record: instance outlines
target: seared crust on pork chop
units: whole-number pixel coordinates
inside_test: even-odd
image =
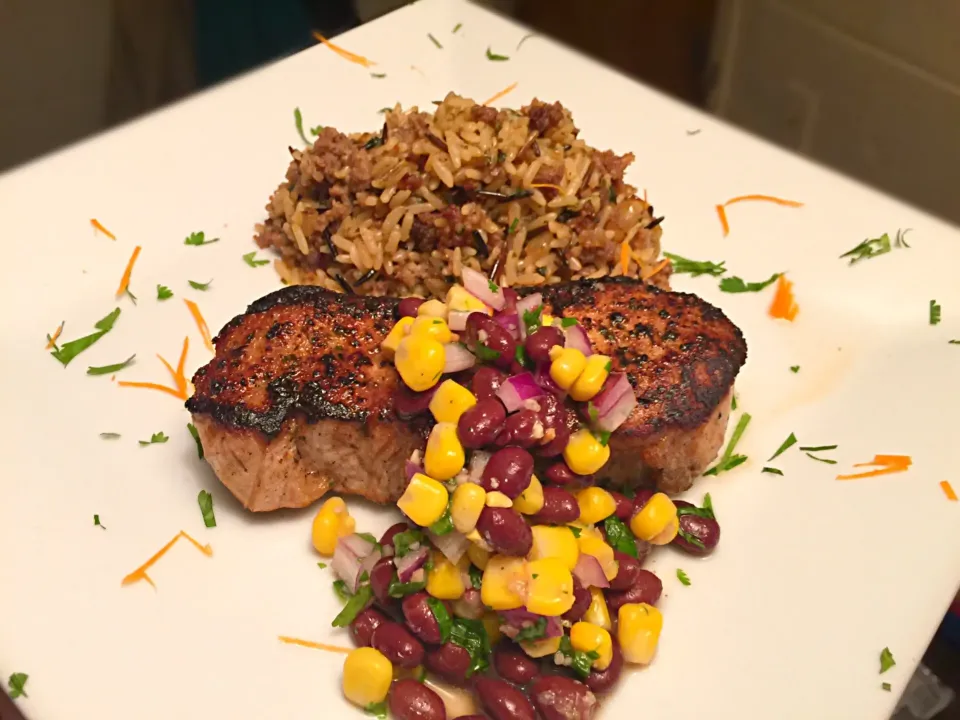
[[[377,502],[395,501],[404,490],[404,461],[423,443],[431,423],[428,417],[413,421],[397,419],[392,402],[400,381],[393,366],[378,348],[395,321],[397,299],[344,295],[309,286],[293,286],[267,295],[225,326],[216,339],[216,358],[195,373],[195,394],[186,402],[203,443],[206,457],[221,480],[247,508],[256,511],[306,506],[329,491],[358,494]],[[584,326],[596,351],[611,356],[614,369],[627,372],[640,404],[611,438],[612,457],[602,474],[619,483],[649,483],[669,493],[686,489],[715,456],[724,438],[732,383],[746,358],[746,345],[740,332],[719,310],[693,295],[661,291],[633,280],[611,278],[554,285],[542,290],[545,304],[553,316],[575,317]]]

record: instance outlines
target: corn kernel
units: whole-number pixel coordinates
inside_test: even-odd
[[[399,509],[416,524],[423,527],[428,526],[440,518],[446,510],[448,499],[448,491],[440,482],[418,472],[412,478],[402,496],[397,502]]]
[[[570,629],[570,645],[576,650],[587,653],[596,652],[600,657],[593,661],[593,669],[598,670],[606,670],[613,658],[613,641],[608,632],[598,625],[587,622],[576,622]]]
[[[463,469],[465,462],[465,451],[457,436],[457,426],[452,423],[439,422],[433,428],[428,439],[424,455],[424,468],[429,476],[441,481],[449,480],[459,473]]]
[[[500,620],[496,612],[488,612],[483,616],[482,621],[485,629],[491,646],[495,646],[501,637],[500,624]]]
[[[477,403],[477,399],[469,390],[453,380],[447,379],[437,389],[429,405],[429,409],[437,422],[457,423],[463,413]]]
[[[451,504],[451,518],[456,530],[465,535],[474,529],[485,504],[485,490],[475,483],[467,482],[458,486],[453,494]]]
[[[402,340],[407,336],[413,324],[414,319],[409,317],[403,317],[395,324],[381,344],[381,349],[390,356],[393,356]]]
[[[619,565],[615,558],[612,547],[606,543],[598,530],[587,528],[583,528],[577,540],[580,552],[595,557],[599,562],[607,580],[612,580],[617,574]]]
[[[592,587],[590,590],[590,604],[583,616],[584,620],[606,630],[613,630],[613,624],[610,620],[610,611],[607,607],[607,602],[603,596],[603,591],[599,588]]]
[[[580,552],[577,539],[567,526],[534,525],[532,529],[533,539],[530,552],[527,557],[530,561],[551,557],[558,559],[567,569],[573,570],[579,557]]]
[[[471,544],[476,546],[489,553],[492,550],[488,544],[475,528],[465,535],[466,538]]]
[[[541,326],[547,327],[552,326],[555,319],[551,314],[546,313],[542,313],[541,318]]]
[[[649,664],[654,657],[662,628],[663,622],[662,614],[657,608],[645,603],[636,604],[628,603],[620,607],[618,614],[618,641],[625,660],[629,663],[638,664]]]
[[[523,606],[526,594],[527,576],[526,561],[522,558],[495,555],[490,557],[483,574],[481,585],[481,599],[483,604],[496,611],[515,609]]]
[[[572,434],[563,452],[563,456],[568,465],[573,472],[580,475],[592,475],[601,469],[610,458],[610,449],[608,445],[603,445],[589,429],[581,429]]]
[[[558,345],[551,348],[549,355],[551,362],[549,371],[551,377],[558,386],[565,390],[570,389],[586,366],[586,358],[582,352],[574,348],[563,348]]]
[[[616,510],[616,502],[610,493],[600,487],[586,487],[577,493],[576,497],[580,511],[579,522],[588,525],[592,525],[600,522],[613,515]]]
[[[523,514],[530,515],[537,513],[542,509],[544,502],[543,486],[534,474],[528,486],[513,502],[513,507],[519,512]]]
[[[492,315],[493,311],[482,301],[471,294],[462,285],[452,285],[448,291],[446,298],[446,304],[449,312],[473,312],[477,311],[482,312],[488,315]]]
[[[331,497],[322,504],[314,519],[312,527],[312,539],[315,549],[324,556],[332,556],[336,547],[339,538],[352,534],[356,527],[355,519],[351,516],[343,499],[338,497]]]
[[[609,375],[611,364],[610,357],[594,354],[586,359],[585,367],[569,390],[571,398],[577,401],[583,402],[592,399],[600,390]]]
[[[487,507],[508,508],[513,507],[513,501],[508,496],[501,492],[497,491],[491,491],[486,494],[485,503]]]
[[[441,343],[431,338],[420,336],[407,336],[401,340],[397,348],[394,361],[397,370],[405,384],[411,389],[418,392],[427,390],[433,387],[442,375],[445,359],[445,349]]]
[[[389,691],[393,677],[393,669],[389,660],[379,651],[371,647],[362,647],[353,650],[348,654],[343,667],[342,687],[344,695],[350,702],[361,708],[384,701]]]
[[[466,554],[472,564],[481,570],[486,568],[491,555],[490,551],[478,545],[471,541],[467,548]]]
[[[659,535],[670,527],[672,522],[678,520],[677,509],[669,497],[662,493],[655,493],[647,502],[630,520],[630,527],[634,534],[643,540],[650,542]]]
[[[530,612],[547,616],[560,616],[572,607],[574,601],[572,573],[558,558],[548,557],[528,562],[527,569],[530,577],[527,593],[526,607]]]
[[[441,318],[437,318],[426,316],[422,316],[416,318],[410,328],[409,335],[428,337],[444,344],[452,341],[453,337],[452,333],[445,320]]]
[[[437,299],[430,299],[421,304],[418,310],[418,317],[433,317],[446,319],[448,311],[447,306],[441,301]]]
[[[670,521],[665,529],[652,539],[649,542],[653,545],[657,545],[657,546],[669,544],[677,535],[679,531],[679,517],[673,517]]]
[[[427,574],[426,592],[436,598],[443,600],[455,600],[461,597],[465,591],[460,568],[452,563],[441,553],[435,551],[432,555],[432,567]]]
[[[519,645],[529,657],[538,658],[549,656],[554,654],[560,650],[561,637],[554,637],[552,638],[544,638],[532,641],[521,641]]]

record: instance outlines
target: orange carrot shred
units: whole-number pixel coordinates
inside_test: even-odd
[[[620,259],[622,274],[626,276],[629,268],[630,254],[630,245],[625,241],[621,243]]]
[[[100,232],[108,237],[112,240],[116,241],[116,236],[108,230],[96,219],[92,218],[90,222],[94,229]]]
[[[331,42],[318,32],[314,30],[313,35],[317,40],[325,45],[337,54],[349,61],[360,65],[366,68],[368,68],[378,63],[371,61],[365,57],[356,54],[346,50]]]
[[[210,332],[206,322],[201,313],[196,303],[186,298],[184,301],[195,321],[206,346],[212,353],[214,349]]]
[[[654,276],[658,273],[670,262],[665,258],[655,265],[648,268],[641,273],[641,279],[644,281]]]
[[[129,260],[122,277],[118,288],[116,294],[118,298],[128,291],[129,284],[134,266],[141,250],[141,246],[136,246]]]
[[[186,392],[171,388],[161,384],[145,382],[118,381],[117,385],[121,387],[128,387],[150,389],[164,392],[182,400],[187,400],[188,396]]]
[[[836,480],[848,480],[865,478],[905,471],[912,465],[912,459],[910,456],[898,455],[875,455],[872,461],[865,463],[859,463],[854,465],[854,467],[859,467],[882,466],[876,469],[864,472],[845,475],[837,475]]]
[[[949,481],[944,480],[939,483],[942,489],[948,500],[955,502],[959,501],[956,493],[951,485]]]
[[[778,280],[776,291],[772,302],[768,312],[771,317],[785,319],[792,322],[798,314],[799,308],[795,300],[792,289],[794,284],[786,279],[785,275],[781,275]]]
[[[60,336],[63,330],[65,325],[65,321],[62,321],[58,328],[54,331],[53,335],[47,335],[48,341],[45,347],[47,349],[52,349],[55,345],[57,340]]]
[[[723,235],[726,237],[729,233],[729,225],[726,214],[725,208],[733,204],[746,201],[761,201],[770,202],[782,206],[795,208],[802,207],[803,203],[774,196],[759,194],[749,194],[732,198],[721,205],[716,206],[717,213],[720,219],[723,230]]]
[[[728,235],[730,230],[724,206],[719,204],[715,206],[717,214],[719,218],[722,228],[724,238]]]
[[[178,534],[171,539],[168,543],[137,569],[123,578],[121,585],[126,586],[144,580],[156,589],[156,586],[152,579],[147,575],[147,571],[167,553],[180,538],[185,538],[201,552],[208,557],[212,556],[213,551],[210,545],[203,545],[196,540],[184,531],[181,530]]]
[[[282,642],[289,644],[332,652],[348,654],[353,650],[350,648],[328,644],[305,640],[297,638],[282,635],[277,638]]]
[[[492,103],[498,100],[511,92],[518,86],[518,81],[513,83],[494,95],[483,103],[484,106],[490,105]]]

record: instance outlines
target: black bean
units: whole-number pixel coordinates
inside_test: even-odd
[[[496,444],[502,446],[513,445],[524,448],[529,448],[540,442],[544,433],[544,428],[537,412],[531,409],[522,409],[507,416],[503,428],[496,439]]]
[[[412,669],[423,663],[424,653],[424,646],[404,626],[397,622],[387,621],[379,625],[373,632],[371,638],[371,646],[378,650],[394,664],[405,668]]]
[[[539,328],[525,338],[524,346],[529,358],[537,364],[546,364],[550,362],[549,353],[553,346],[563,347],[565,343],[564,333],[558,328],[553,326]]]
[[[499,433],[503,430],[507,416],[502,403],[495,397],[479,399],[477,403],[462,414],[458,422],[458,437],[462,445],[468,449],[479,449],[493,444]]]
[[[491,398],[496,398],[496,393],[506,376],[504,373],[497,369],[489,366],[481,366],[476,371],[472,380],[472,386],[473,394],[477,397],[478,401]]]
[[[622,672],[623,666],[623,656],[618,643],[614,637],[612,640],[612,656],[610,664],[603,670],[591,670],[585,682],[588,688],[595,693],[603,693],[612,689],[616,684]]]
[[[530,689],[530,697],[543,720],[592,720],[598,709],[598,702],[595,696],[586,685],[564,675],[546,675],[536,679]]]
[[[513,508],[484,507],[479,517],[476,528],[483,539],[496,553],[516,557],[522,557],[527,555],[532,545],[532,531],[523,516]]]
[[[692,555],[703,556],[710,554],[716,547],[720,539],[720,525],[715,519],[701,517],[694,514],[682,514],[679,518],[679,532],[671,543]],[[673,501],[678,509],[695,506],[685,501]]]
[[[474,683],[474,688],[483,708],[493,720],[536,720],[536,715],[534,709],[527,697],[518,689],[506,681],[483,677],[478,677]]]
[[[410,527],[407,523],[400,522],[389,527],[382,535],[378,543],[384,548],[388,547],[393,548],[394,544],[394,537],[399,533],[408,531]]]
[[[544,502],[540,511],[529,519],[534,524],[566,524],[577,520],[580,513],[578,504],[574,495],[563,488],[548,485],[543,487]]]
[[[606,591],[606,600],[610,614],[616,614],[622,605],[630,603],[635,604],[644,603],[655,605],[658,601],[662,592],[662,582],[654,573],[642,568],[638,571],[633,584],[626,590],[621,591],[611,590]]]
[[[373,608],[367,608],[359,613],[350,625],[350,631],[357,645],[363,647],[367,647],[371,645],[371,638],[374,630],[381,624],[389,619],[379,611]]]
[[[533,474],[534,464],[533,457],[526,450],[516,447],[507,447],[493,453],[483,471],[481,479],[482,486],[489,492],[498,491],[513,499],[517,497],[529,486]]]
[[[441,639],[441,632],[438,621],[428,602],[430,596],[425,592],[421,591],[405,596],[402,601],[401,607],[406,623],[410,630],[425,643],[439,643]]]
[[[502,643],[495,651],[493,656],[494,666],[498,674],[507,681],[520,685],[526,685],[540,674],[539,664],[512,643]]]
[[[640,575],[641,567],[639,560],[625,553],[615,550],[614,555],[618,563],[618,573],[610,583],[611,590],[623,591],[627,590],[633,586]]]
[[[507,330],[486,314],[479,312],[472,312],[467,318],[465,329],[461,335],[461,339],[470,351],[477,355],[480,362],[491,363],[502,368],[509,368],[515,357],[516,341]]]
[[[389,596],[389,586],[395,576],[395,567],[391,558],[381,558],[373,567],[370,572],[370,582],[373,593],[377,601],[382,607],[386,608],[395,604],[394,599]]]
[[[430,688],[414,679],[407,678],[395,682],[391,688],[388,703],[391,716],[396,720],[447,720],[446,710],[442,700],[438,694]]]
[[[466,649],[452,642],[448,642],[429,650],[425,656],[425,666],[431,672],[452,683],[461,684],[465,681],[472,662],[470,654]]]

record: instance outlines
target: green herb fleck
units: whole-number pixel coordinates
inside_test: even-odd
[[[256,251],[252,251],[243,255],[242,258],[247,265],[253,268],[269,264],[269,259],[256,259]]]
[[[790,367],[791,372],[795,374],[799,372],[800,371],[800,367],[799,365],[795,365]]]
[[[616,203],[617,199],[617,193],[615,187],[611,184],[608,191],[608,199],[610,203]]]
[[[577,320],[574,318],[561,318],[560,323],[561,328],[565,329],[573,326],[577,324]]]
[[[515,350],[515,360],[523,367],[528,369],[532,368],[534,364],[530,359],[523,344],[517,344]]]
[[[731,293],[758,292],[764,289],[776,281],[781,275],[781,273],[775,273],[768,279],[764,281],[748,283],[736,276],[721,279],[719,287],[721,291]]]
[[[813,446],[802,446],[798,448],[800,451],[809,452],[816,452],[834,450],[838,448],[838,445],[834,444],[835,445]]]
[[[468,571],[472,587],[475,589],[481,589],[483,572],[478,568],[471,564]]]
[[[888,647],[884,647],[880,654],[880,674],[884,673],[891,668],[896,665],[896,663],[891,652]]]
[[[605,447],[609,444],[609,442],[611,435],[610,431],[595,430],[593,433],[595,437],[600,444]]]
[[[505,61],[510,60],[508,56],[497,54],[492,52],[491,48],[488,46],[486,53],[487,59],[491,61]]]
[[[605,369],[608,374],[612,371],[612,361],[607,360],[609,361],[605,364]]]
[[[940,323],[941,319],[941,307],[935,300],[931,299],[929,302],[929,325],[936,325]]]
[[[599,417],[599,413],[598,410],[592,401],[588,401],[587,409],[588,417],[591,423],[595,425],[598,421]]]
[[[350,592],[347,587],[345,581],[338,579],[332,583],[333,590],[341,602],[346,603],[349,599],[353,597],[353,593]]]
[[[98,435],[103,439],[120,439],[121,437],[120,433],[108,432],[103,432]]]
[[[443,602],[435,597],[428,597],[426,602],[438,624],[441,636],[440,643],[445,643],[449,638],[452,628],[452,619]]]
[[[200,291],[207,291],[212,282],[212,278],[211,280],[204,283],[199,282],[191,280],[188,280],[189,285],[193,288]]]
[[[522,318],[527,334],[531,334],[542,324],[542,318],[543,306],[541,305],[533,309],[524,311]]]
[[[467,677],[485,670],[489,667],[490,647],[489,639],[482,621],[462,618],[454,618],[450,635],[450,641],[467,650],[471,658],[471,664],[466,673]]]
[[[332,623],[332,627],[347,627],[366,606],[372,600],[372,591],[370,585],[366,584],[359,588],[356,594],[349,598],[341,612],[336,616]]]
[[[681,584],[685,586],[690,586],[691,582],[684,570],[678,568],[676,572],[677,577]]]
[[[396,558],[402,558],[412,550],[419,548],[422,544],[424,540],[424,536],[422,532],[416,529],[411,529],[395,534],[393,540],[394,550]],[[417,548],[413,547],[416,544]]]
[[[438,536],[446,535],[453,531],[454,527],[451,516],[450,508],[450,504],[449,502],[442,516],[436,521],[429,526],[430,532]]]
[[[798,442],[796,437],[794,433],[791,433],[788,437],[780,446],[776,451],[767,461],[771,461],[780,455],[788,449]]]
[[[160,301],[166,300],[173,297],[173,292],[166,286],[158,284],[157,287],[157,300]]]
[[[948,344],[951,344],[960,345],[960,339],[952,339],[948,341]]]
[[[691,274],[694,278],[703,275],[718,276],[726,273],[725,262],[715,263],[711,261],[700,261],[692,260],[675,254],[663,252],[663,255],[670,260],[673,266],[673,272],[677,274]]]
[[[614,514],[604,520],[604,526],[607,542],[614,549],[638,559],[638,553],[634,535],[627,525]]]
[[[870,259],[890,252],[893,247],[901,248],[907,248],[911,247],[904,241],[904,236],[907,231],[897,231],[895,241],[892,245],[889,235],[885,233],[881,236],[876,238],[866,239],[850,250],[840,256],[841,259],[846,258],[850,258],[849,265],[852,265],[862,260]]]
[[[462,23],[458,23],[453,27],[452,34],[453,34],[457,33],[462,27]]]
[[[384,107],[379,110],[378,111],[379,114],[386,114],[393,111],[393,107]]]
[[[738,406],[738,402],[736,393],[735,392],[732,396],[731,403],[731,411],[736,411]]]
[[[94,526],[100,527],[101,529],[106,530],[106,527],[101,523],[99,514],[94,514],[93,518],[93,522]]]
[[[490,292],[495,293],[499,292],[500,289],[498,285],[492,280],[488,280],[488,288]]]
[[[318,569],[319,567],[322,571],[322,569],[326,569],[328,566],[326,563],[322,562],[317,562]]]
[[[323,125],[319,125],[310,129],[310,133],[313,135],[317,136],[318,135],[323,131],[324,127]]]
[[[535,622],[520,629],[514,639],[517,642],[527,642],[542,639],[546,633],[546,618],[540,617]]]
[[[78,355],[91,346],[112,329],[121,312],[120,307],[115,310],[94,324],[97,332],[66,343],[54,349],[50,354],[65,367]]]
[[[194,246],[201,246],[214,243],[219,241],[219,238],[205,239],[205,233],[201,230],[196,232],[192,232],[185,238],[184,243],[185,245]]]
[[[581,535],[581,529],[575,526],[568,526],[568,527],[575,538],[579,538]]]
[[[14,699],[21,696],[28,697],[28,696],[24,689],[29,676],[24,673],[14,673],[9,676],[8,683],[10,699]]]
[[[570,660],[569,667],[583,679],[588,676],[592,667],[594,660],[598,659],[599,655],[596,651],[584,652],[573,649],[569,636],[565,635],[561,638],[559,652]]]
[[[202,515],[205,527],[209,528],[216,527],[216,522],[213,505],[213,498],[211,494],[205,490],[201,490],[198,495],[198,502]]]
[[[370,73],[370,77],[377,79],[383,79],[387,77],[386,73]]]
[[[298,106],[294,110],[294,114],[295,126],[298,133],[305,145],[310,145],[312,144],[307,138],[304,132],[302,115]]]
[[[426,580],[416,581],[411,581],[402,583],[397,580],[392,580],[388,587],[388,595],[393,598],[401,598],[420,591],[424,589],[426,585]]]
[[[831,459],[818,457],[814,455],[809,452],[804,453],[810,458],[820,462],[833,465],[833,464],[837,464],[837,461]]]
[[[201,461],[204,457],[204,452],[200,437],[198,432],[195,426],[191,423],[187,423],[187,428],[193,438],[195,442],[197,447],[198,456]]]
[[[704,475],[716,475],[734,468],[746,461],[747,457],[743,455],[735,455],[733,452],[742,435],[751,419],[750,413],[743,413],[739,421],[723,454],[717,464],[705,472]]]
[[[380,720],[386,720],[388,716],[388,710],[386,700],[379,703],[370,703],[364,708],[364,712]]]
[[[519,223],[519,217],[514,219],[508,229],[508,235],[513,233],[516,229],[516,228]]]
[[[474,349],[474,354],[483,362],[493,362],[500,358],[501,352],[492,349],[482,344],[477,344]]]
[[[443,49],[442,45],[436,38],[432,33],[428,33],[427,36],[438,49]]]
[[[110,365],[97,367],[90,366],[87,370],[86,374],[91,375],[102,375],[115,373],[131,365],[135,358],[135,354],[122,362]]]
[[[162,431],[161,432],[153,433],[149,441],[140,440],[139,443],[140,446],[147,446],[153,444],[161,444],[165,443],[170,439]]]
[[[890,683],[885,682],[881,684],[882,691],[883,690],[888,692],[891,691],[892,687]]]
[[[761,471],[763,473],[775,474],[778,475],[783,476],[783,472],[777,468],[771,467],[763,467]]]

